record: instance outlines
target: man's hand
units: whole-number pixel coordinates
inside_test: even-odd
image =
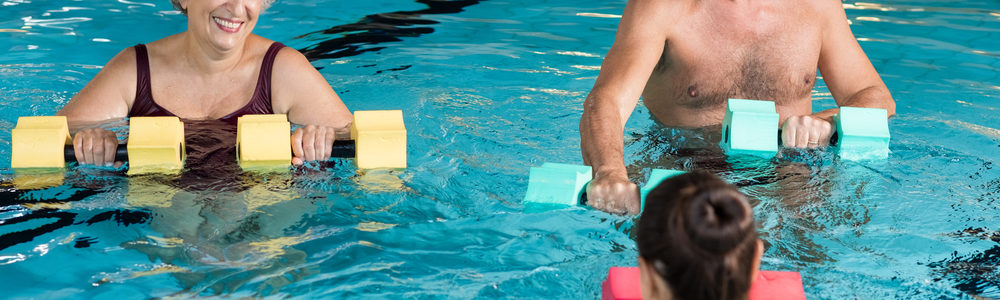
[[[113,166],[114,160],[118,143],[115,133],[105,129],[99,128],[91,128],[78,131],[73,138],[74,152],[78,163],[101,166]],[[122,162],[118,162],[114,165],[121,166]]]
[[[331,127],[311,125],[308,125],[295,131],[291,137],[291,143],[293,155],[292,162],[295,165],[300,165],[306,161],[320,160],[324,161],[329,159],[331,154],[333,145],[336,135],[335,129]]]
[[[628,180],[627,176],[623,176],[601,175],[599,172],[592,181],[587,185],[587,204],[599,210],[616,214],[625,214],[634,215],[640,212],[640,204],[639,191],[638,186]]]
[[[824,147],[829,144],[833,131],[833,126],[831,122],[820,118],[809,115],[788,117],[782,127],[782,139],[784,147],[805,148],[811,148]]]

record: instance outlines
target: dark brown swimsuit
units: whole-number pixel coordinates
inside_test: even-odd
[[[277,53],[285,46],[278,42],[274,42],[267,51],[263,59],[254,93],[249,102],[243,107],[219,119],[221,121],[231,124],[236,124],[238,117],[249,114],[273,114],[271,103],[271,90],[270,83],[272,67]],[[137,69],[137,87],[135,100],[128,114],[129,117],[140,116],[176,116],[176,115],[157,104],[154,100],[151,91],[151,84],[149,62],[147,50],[145,44],[139,44],[134,47],[136,51]]]

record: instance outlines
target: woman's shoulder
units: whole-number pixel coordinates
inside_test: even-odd
[[[147,48],[157,49],[166,48],[174,48],[178,47],[181,42],[182,38],[181,37],[182,33],[176,33],[178,34],[173,34],[151,42],[145,44]]]
[[[109,61],[103,68],[126,67],[130,67],[134,69],[136,62],[136,46],[131,46],[125,48],[121,50],[113,57]]]
[[[59,115],[66,115],[73,119],[98,121],[102,118],[126,116],[135,96],[137,86],[136,52],[133,46],[122,50],[108,61],[100,70],[96,76],[85,86],[59,111]]]
[[[296,73],[306,71],[316,71],[308,59],[301,53],[297,50],[286,45],[278,50],[274,60],[274,65],[273,69],[275,73]],[[272,43],[268,43],[269,46]]]
[[[252,64],[257,63],[259,64],[263,58],[267,55],[267,53],[276,42],[255,34],[248,38],[245,51],[246,63]],[[273,70],[278,70],[279,66],[284,66],[295,60],[295,58],[289,54],[298,53],[292,48],[286,46],[279,49],[273,60]]]
[[[295,114],[299,114],[298,118],[304,117],[300,114],[315,114],[340,113],[348,111],[332,89],[327,81],[305,56],[294,48],[285,46],[276,55],[272,69],[271,79],[272,95],[272,106],[275,112],[288,113],[291,120]],[[309,107],[298,109],[298,113],[293,113],[293,107]],[[309,118],[298,120],[313,120]]]
[[[137,68],[135,47],[128,47],[123,49],[108,61],[101,69],[102,77],[98,80],[106,80],[119,83],[126,83],[130,82],[134,85],[135,79],[135,75]]]
[[[281,47],[278,51],[275,58],[275,64],[276,66],[282,63],[286,63],[290,61],[295,61],[299,59],[304,59],[304,57],[295,49],[282,44],[285,47]],[[248,42],[254,50],[254,53],[258,53],[262,56],[277,42],[257,35],[252,35]]]
[[[168,58],[173,54],[179,53],[182,43],[181,34],[175,34],[144,44],[147,51],[147,55],[150,57],[154,57],[159,59]]]

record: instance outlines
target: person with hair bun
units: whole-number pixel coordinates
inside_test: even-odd
[[[758,237],[751,207],[743,194],[734,187],[712,174],[704,171],[692,171],[670,178],[662,182],[649,194],[637,227],[637,241],[643,299],[746,299],[752,283],[758,271],[764,245]]]
[[[286,114],[289,121],[303,126],[292,134],[290,140],[293,156],[292,163],[301,164],[305,161],[329,159],[335,138],[348,139],[353,116],[325,79],[300,52],[252,32],[262,12],[272,5],[275,0],[170,0],[171,4],[186,16],[187,26],[185,31],[144,44],[126,48],[104,65],[95,77],[56,114],[67,117],[74,129],[76,124],[91,125],[135,116],[176,116],[186,121],[218,121],[235,125],[239,117],[248,114]],[[113,161],[118,138],[114,132],[98,127],[76,131],[73,140],[77,162],[90,165],[104,165],[121,164]]]

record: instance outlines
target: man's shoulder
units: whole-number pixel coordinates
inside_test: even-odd
[[[686,9],[690,9],[697,6],[699,4],[699,0],[629,0],[627,4],[634,6],[654,10],[646,12],[680,12]]]
[[[844,5],[842,1],[836,0],[809,0],[801,2],[810,5],[818,9],[830,9],[834,8],[842,10]]]
[[[824,19],[837,18],[844,15],[844,3],[838,0],[809,0],[800,2],[810,9],[812,14],[820,17]]]
[[[698,6],[698,0],[629,0],[627,5],[625,17],[640,18],[643,22],[652,23],[646,25],[668,25],[672,23],[683,22],[686,17],[690,15]]]

